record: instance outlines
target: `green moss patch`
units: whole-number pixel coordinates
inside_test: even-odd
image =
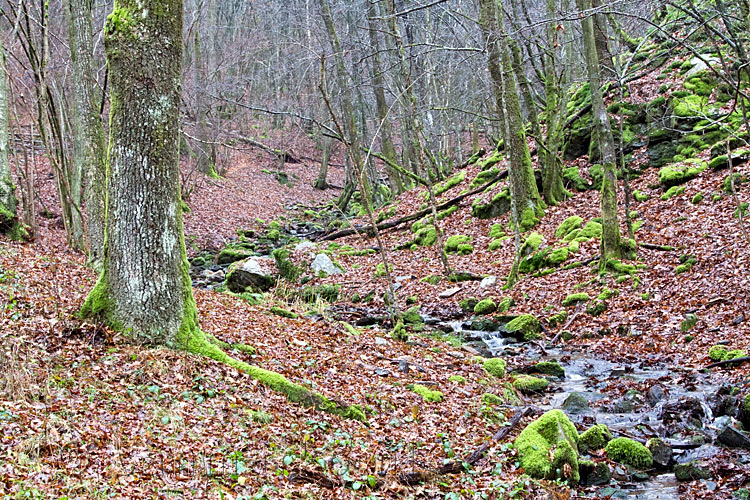
[[[610,440],[612,440],[612,436],[606,425],[602,424],[597,424],[592,427],[580,435],[578,443],[579,443],[579,450],[583,453],[599,450],[605,447]]]
[[[527,341],[539,339],[541,330],[541,324],[535,316],[528,314],[522,314],[506,324],[505,329],[508,333],[519,339],[522,339]]]
[[[534,478],[543,479],[568,479],[576,483],[580,479],[577,454],[575,448],[578,441],[578,434],[575,427],[564,413],[559,410],[553,410],[546,413],[527,426],[515,440],[513,446],[518,452],[519,461],[526,474]]]
[[[517,376],[513,381],[513,387],[518,391],[524,394],[530,394],[542,392],[546,389],[549,383],[546,379],[529,375],[522,374]]]
[[[478,302],[475,306],[473,310],[475,314],[483,315],[490,314],[496,311],[497,307],[496,303],[490,298],[486,298]]]
[[[578,229],[582,226],[583,220],[580,216],[574,215],[564,220],[558,227],[555,232],[555,238],[563,238],[568,235],[572,231]]]
[[[496,377],[501,378],[505,377],[506,371],[506,363],[504,359],[498,358],[489,358],[484,360],[483,367],[486,372]]]
[[[411,384],[406,387],[413,392],[414,392],[422,397],[425,401],[430,402],[442,402],[444,397],[442,392],[436,390],[432,390],[422,385],[418,384]]]
[[[581,302],[587,302],[590,300],[590,296],[586,293],[580,292],[582,293],[576,293],[566,296],[562,303],[564,307],[575,305]]]
[[[699,175],[706,168],[705,164],[696,167],[694,163],[693,164],[679,165],[669,165],[664,167],[659,170],[659,181],[664,187],[668,188],[685,183]]]
[[[606,446],[607,456],[612,460],[637,469],[649,469],[653,464],[653,458],[651,452],[642,444],[628,438],[621,437],[611,440]]]

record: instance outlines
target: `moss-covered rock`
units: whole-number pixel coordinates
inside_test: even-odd
[[[462,170],[447,179],[442,183],[434,187],[434,195],[439,196],[443,194],[450,189],[456,186],[465,180],[466,170]]]
[[[406,387],[410,390],[421,396],[425,401],[430,402],[442,402],[444,396],[442,392],[436,390],[432,390],[425,386],[418,384],[413,384]]]
[[[472,216],[483,220],[498,217],[507,213],[510,211],[510,192],[507,188],[494,195],[490,202],[484,204],[481,197],[478,197],[472,204],[472,208],[471,210]]]
[[[504,313],[511,309],[515,304],[514,298],[510,297],[504,297],[500,302],[497,307],[497,312],[502,313]]]
[[[493,224],[490,229],[489,236],[490,240],[495,240],[507,236],[503,224]]]
[[[248,249],[240,247],[226,247],[220,251],[216,258],[216,263],[219,265],[224,265],[233,263],[253,256],[253,252]]]
[[[565,378],[565,371],[563,367],[556,361],[542,361],[534,365],[534,372],[561,378]]]
[[[504,359],[498,358],[489,358],[484,360],[483,365],[484,370],[491,375],[499,378],[503,378],[506,373],[506,363]]]
[[[546,264],[553,267],[557,267],[568,259],[570,250],[566,247],[553,250],[547,255],[546,260]]]
[[[577,191],[584,191],[592,188],[593,186],[585,179],[581,176],[578,167],[568,167],[563,169],[563,179],[565,186],[569,189],[571,188]]]
[[[500,174],[500,170],[496,166],[488,169],[480,171],[477,175],[471,182],[468,189],[475,189],[485,184],[496,177]]]
[[[558,227],[555,232],[555,237],[560,239],[565,237],[572,231],[581,228],[583,220],[580,216],[574,215],[564,220]]]
[[[473,313],[481,315],[491,314],[497,310],[497,306],[495,302],[490,298],[485,298],[477,303],[474,308]]]
[[[551,328],[554,328],[563,324],[567,320],[568,316],[568,312],[564,310],[558,313],[551,316],[546,320]]]
[[[581,293],[576,293],[566,296],[562,303],[564,307],[575,305],[581,302],[587,302],[590,300],[590,296],[584,292],[579,292]]]
[[[549,384],[549,383],[546,379],[529,375],[522,374],[517,376],[513,381],[513,387],[519,392],[525,394],[529,394],[541,392],[545,390]]]
[[[466,383],[466,378],[460,375],[452,375],[449,377],[449,381],[454,383],[461,384]]]
[[[544,240],[543,236],[539,233],[533,232],[527,236],[523,243],[521,247],[520,252],[522,256],[527,256],[537,251],[540,247]]]
[[[577,241],[582,242],[588,241],[593,239],[597,239],[601,238],[602,232],[602,227],[601,223],[594,221],[590,221],[578,233],[573,232],[568,235],[566,239],[572,234],[576,234],[577,235],[573,238]]]
[[[697,263],[695,256],[687,254],[680,256],[680,263],[675,269],[675,274],[681,274],[691,270],[693,266]]]
[[[464,235],[452,235],[446,239],[445,246],[445,252],[448,254],[455,254],[466,255],[472,252],[473,248],[470,243],[472,239],[468,236]]]
[[[492,406],[496,405],[500,405],[504,403],[504,399],[494,394],[490,393],[486,393],[482,395],[481,400],[483,404]]]
[[[578,441],[578,434],[575,427],[564,413],[558,410],[553,410],[546,413],[525,428],[514,442],[514,447],[518,452],[519,461],[526,474],[534,478],[543,479],[553,479],[558,478],[567,479],[577,483],[580,479],[577,454],[575,448]]]
[[[408,309],[408,310],[402,313],[402,319],[404,324],[413,325],[419,325],[425,323],[420,313],[420,306],[417,305]]]
[[[713,361],[723,361],[728,351],[727,347],[723,345],[715,345],[709,348],[709,358]]]
[[[599,450],[605,447],[610,440],[612,440],[612,436],[606,425],[602,424],[596,424],[580,435],[578,443],[579,443],[579,451],[582,453]]]
[[[434,245],[437,240],[437,232],[436,227],[430,224],[423,227],[417,230],[413,243],[419,246],[425,247]]]
[[[683,481],[706,480],[712,478],[710,470],[707,466],[694,461],[678,464],[677,463],[674,467],[675,478],[679,481]]]
[[[689,164],[677,165],[669,165],[664,167],[659,170],[659,181],[664,187],[668,188],[682,184],[698,176],[706,168],[705,164],[701,165],[697,165],[694,163]]]
[[[278,316],[294,319],[300,318],[298,317],[300,316],[296,313],[280,307],[274,306],[270,308],[270,312]]]
[[[476,297],[469,297],[464,299],[459,302],[459,306],[464,312],[471,313],[479,301]]]
[[[607,456],[612,460],[637,469],[647,469],[651,467],[653,463],[653,458],[651,452],[642,444],[628,438],[621,437],[611,440],[606,446]]]
[[[506,323],[505,330],[516,338],[528,341],[540,338],[541,324],[537,318],[530,314],[523,314]]]
[[[660,199],[663,201],[666,201],[674,197],[683,194],[687,188],[684,186],[671,186],[665,193],[661,195]]]

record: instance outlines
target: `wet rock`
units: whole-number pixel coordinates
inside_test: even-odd
[[[680,481],[689,481],[701,479],[710,479],[712,475],[708,465],[700,462],[691,461],[686,463],[674,465],[674,471],[675,477]]]
[[[568,414],[575,415],[579,415],[591,412],[590,411],[589,403],[583,394],[578,392],[573,392],[566,398],[562,405],[562,409]]]
[[[489,288],[494,286],[497,282],[497,277],[495,276],[488,276],[482,280],[480,284],[480,288]]]
[[[613,413],[632,413],[644,405],[644,399],[641,393],[635,390],[629,390],[625,395],[614,403],[611,408]]]
[[[662,384],[656,384],[649,388],[646,394],[646,399],[648,403],[652,406],[656,406],[660,402],[666,399],[667,395],[665,388]]]
[[[335,264],[333,262],[329,256],[323,253],[316,255],[310,266],[312,271],[316,273],[323,272],[329,275],[345,274],[343,270]]]
[[[672,463],[673,457],[673,452],[672,447],[659,438],[653,438],[648,441],[646,445],[650,452],[652,453],[654,465],[660,468],[667,468]]]
[[[698,398],[692,397],[686,397],[674,401],[670,401],[663,404],[657,416],[663,422],[670,433],[674,433],[689,427],[702,427],[703,421],[707,416],[702,403]]]
[[[272,258],[264,257],[252,257],[245,260],[234,263],[229,267],[226,278],[226,284],[228,289],[235,293],[242,293],[249,289],[254,292],[265,292],[271,289],[275,284],[279,276],[275,262]]]
[[[442,298],[449,298],[457,293],[462,289],[459,287],[453,287],[448,289],[441,292],[440,291],[439,297]]]
[[[723,416],[716,419],[713,424],[717,431],[717,440],[728,447],[750,449],[750,438],[747,433],[743,432],[740,427],[740,423],[734,418],[726,416]]]
[[[581,485],[586,486],[597,486],[609,483],[611,476],[609,466],[603,462],[597,462],[581,461],[579,464],[579,468],[581,479]]]

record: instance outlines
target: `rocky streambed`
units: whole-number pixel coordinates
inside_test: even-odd
[[[709,492],[717,489],[719,481],[750,462],[750,434],[744,431],[750,423],[741,395],[741,388],[724,384],[723,374],[688,369],[651,359],[635,363],[612,362],[581,350],[548,346],[540,342],[522,342],[501,323],[493,325],[491,331],[476,329],[485,326],[481,321],[444,323],[441,329],[451,329],[481,355],[506,359],[510,365],[534,372],[533,366],[540,362],[557,362],[565,372],[562,376],[537,375],[551,382],[545,390],[529,394],[526,399],[543,410],[560,409],[582,431],[598,424],[605,424],[613,437],[625,437],[647,445],[653,459],[652,465],[642,470],[608,460],[603,449],[580,454],[580,461],[592,459],[605,465],[588,472],[581,468],[581,484],[594,497],[628,498],[653,500],[686,498],[680,485],[682,481],[700,480]]]

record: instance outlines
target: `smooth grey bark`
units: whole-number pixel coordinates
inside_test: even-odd
[[[135,341],[185,348],[194,341],[191,335],[199,333],[184,242],[179,181],[179,120],[182,61],[182,0],[117,0],[105,27],[105,47],[109,66],[111,90],[106,233],[103,268],[99,280],[84,304],[81,315],[99,315],[114,329],[127,332]]]
[[[99,266],[103,257],[106,178],[106,140],[104,126],[99,112],[100,108],[99,96],[96,91],[95,70],[93,56],[92,0],[67,0],[66,11],[68,18],[69,40],[73,71],[74,106],[73,111],[74,158],[72,169],[85,179],[84,194],[86,205],[89,260],[94,266]]]
[[[8,152],[9,145],[8,120],[8,99],[6,83],[6,77],[5,54],[1,39],[0,41],[0,231],[7,232],[13,231],[17,226],[16,210],[17,202],[14,192],[15,189],[12,180]]]
[[[593,124],[598,138],[603,171],[603,179],[601,191],[602,231],[601,247],[600,270],[605,270],[608,259],[618,259],[622,257],[621,239],[617,209],[616,151],[608,114],[604,103],[601,89],[600,68],[594,34],[594,19],[590,15],[581,20],[583,33],[584,51],[590,86],[593,120]],[[591,0],[575,0],[579,10],[591,9]]]

